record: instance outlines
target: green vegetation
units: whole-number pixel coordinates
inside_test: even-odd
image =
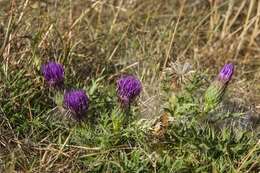
[[[259,56],[260,38],[260,1],[207,0],[130,0],[98,1],[66,0],[62,1],[50,0],[43,1],[15,0],[2,0],[0,4],[0,95],[0,172],[144,172],[211,172],[215,173],[230,172],[239,173],[260,171],[260,130],[259,126],[260,112],[260,65]],[[55,91],[47,86],[41,73],[41,65],[50,60],[54,60],[64,65],[65,73],[65,88],[85,89],[90,101],[86,122],[75,122],[65,116],[65,112],[57,102],[61,102]],[[223,64],[230,62],[235,63],[235,72],[219,104],[204,112],[204,98],[205,92],[218,73]],[[133,103],[129,112],[124,112],[120,106],[116,93],[116,80],[123,74],[134,74],[142,81],[143,89],[140,97]],[[165,112],[169,118],[168,125],[162,126],[166,129],[162,136],[154,134],[155,124]]]

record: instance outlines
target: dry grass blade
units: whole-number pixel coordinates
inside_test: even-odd
[[[259,150],[260,144],[260,139],[257,144],[252,148],[244,158],[243,157],[239,166],[236,171],[237,173],[241,172],[241,170],[247,163],[247,162],[251,156],[252,156],[255,151],[256,153],[256,150]],[[259,162],[259,157],[258,160]]]

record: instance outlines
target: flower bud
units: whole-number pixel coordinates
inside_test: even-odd
[[[216,108],[218,104],[222,101],[222,98],[225,92],[225,90],[229,82],[230,81],[234,71],[234,67],[233,64],[226,64],[221,70],[219,74],[216,79],[212,82],[207,90],[206,90],[204,98],[205,100],[204,111],[207,112],[211,110],[212,109]]]

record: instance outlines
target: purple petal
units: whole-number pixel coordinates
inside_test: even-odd
[[[226,83],[230,81],[232,77],[234,70],[234,65],[230,63],[231,64],[225,64],[223,68],[221,70],[218,76],[218,78],[221,82]]]
[[[140,95],[142,89],[142,85],[139,79],[134,76],[130,75],[126,76],[122,76],[118,81],[117,79],[117,94],[121,102],[126,105],[130,104],[136,97]]]
[[[88,96],[86,95],[84,90],[72,90],[67,92],[66,92],[64,96],[64,107],[70,110],[72,113],[75,119],[80,120],[83,118],[87,111],[88,110],[89,100]]]
[[[54,62],[51,61],[46,64],[43,65],[41,69],[43,75],[45,79],[50,87],[61,87],[63,85],[64,81],[64,69],[61,64]]]

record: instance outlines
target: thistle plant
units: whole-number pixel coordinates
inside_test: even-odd
[[[64,69],[62,65],[58,63],[51,61],[46,64],[42,65],[41,70],[46,82],[47,82],[48,86],[52,88],[59,89],[63,87],[64,83]]]
[[[43,65],[42,64],[41,71],[42,73],[46,83],[47,83],[47,86],[51,88],[50,96],[58,107],[61,107],[63,102],[63,90],[62,90],[64,86],[64,69],[62,65],[58,63],[53,61],[49,61],[49,62]]]
[[[228,84],[232,77],[234,70],[234,65],[230,63],[231,64],[225,64],[223,68],[221,70],[216,79],[212,82],[207,90],[206,90],[204,98],[205,99],[204,108],[204,112],[207,112],[217,107],[218,104],[220,103],[225,92],[225,90],[228,85]]]
[[[77,121],[80,121],[84,119],[89,106],[89,100],[88,96],[84,93],[86,92],[82,90],[72,90],[65,93],[64,98],[63,105],[65,109],[69,110],[71,118]]]
[[[122,76],[118,81],[117,79],[117,94],[120,102],[123,107],[128,108],[129,108],[131,103],[134,101],[137,96],[139,96],[142,90],[142,85],[139,79],[134,76],[130,75],[126,76]]]
[[[113,127],[114,131],[119,131],[124,124],[124,122],[131,120],[128,118],[133,118],[130,116],[124,116],[125,114],[128,115],[130,114],[130,108],[131,104],[140,94],[142,90],[142,85],[140,81],[137,77],[130,75],[125,75],[127,76],[123,76],[117,80],[117,93],[118,99],[121,105],[121,108],[123,109],[116,109],[114,113],[112,115],[112,119]]]

